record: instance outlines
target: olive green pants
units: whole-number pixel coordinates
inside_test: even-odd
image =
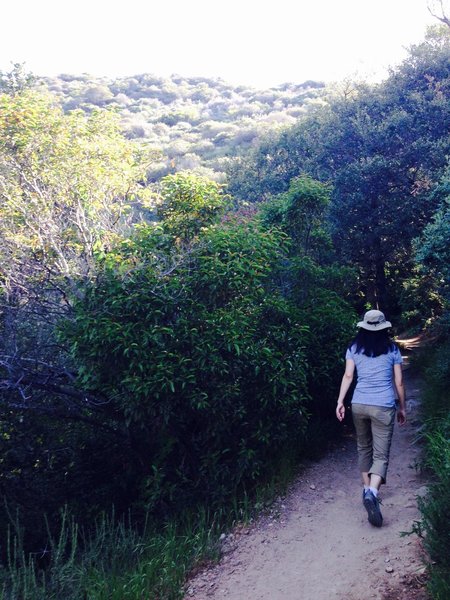
[[[379,475],[385,484],[386,478],[396,410],[392,408],[357,403],[352,405],[352,415],[357,437],[358,463],[361,472]]]

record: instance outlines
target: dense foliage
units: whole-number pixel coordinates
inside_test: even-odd
[[[431,31],[421,45],[412,48],[408,59],[393,71],[388,79],[378,86],[359,85],[345,87],[330,100],[329,105],[308,116],[276,138],[263,143],[251,156],[242,157],[229,171],[231,193],[238,197],[257,201],[287,190],[293,178],[304,172],[333,186],[330,216],[334,243],[341,262],[357,267],[359,274],[359,288],[364,300],[372,305],[378,304],[391,313],[401,313],[400,296],[413,268],[412,242],[420,233],[438,207],[435,189],[446,168],[450,147],[450,31],[446,28]]]
[[[181,174],[163,179],[164,196],[161,226],[142,226],[139,232],[105,257],[103,268],[94,285],[88,288],[84,299],[75,305],[75,317],[64,329],[63,338],[71,343],[73,357],[81,370],[83,386],[92,394],[103,394],[110,400],[108,410],[126,431],[130,446],[124,476],[134,478],[147,507],[185,505],[206,498],[220,502],[244,482],[251,482],[286,446],[301,447],[309,410],[314,410],[311,397],[316,365],[322,376],[320,393],[333,390],[326,377],[335,384],[340,360],[318,361],[316,354],[333,328],[333,342],[327,344],[327,355],[338,357],[350,331],[352,312],[323,281],[301,283],[295,282],[289,292],[278,285],[277,278],[287,281],[286,264],[289,259],[289,237],[279,229],[264,227],[257,218],[238,213],[226,215],[221,222],[207,226],[211,212],[197,212],[196,230],[186,228],[185,214],[196,214],[200,195],[210,209],[219,210],[217,189],[214,205],[202,179]],[[173,255],[180,238],[189,245],[181,254]],[[173,264],[161,270],[163,252]],[[323,331],[318,321],[327,315],[328,319]],[[324,398],[316,395],[315,401],[325,405]]]
[[[434,324],[448,346],[449,270],[449,35],[435,29],[381,85],[343,86],[324,101],[320,84],[286,85],[264,93],[201,79],[139,77],[112,81],[66,76],[46,82],[54,93],[42,92],[18,64],[11,74],[0,74],[0,494],[0,534],[8,543],[0,546],[0,580],[9,598],[112,597],[177,596],[184,569],[195,561],[196,535],[210,550],[210,531],[217,535],[217,510],[227,515],[288,457],[300,458],[313,446],[325,445],[328,422],[332,421],[345,348],[358,312],[369,304],[403,316],[405,325]],[[436,599],[444,598],[446,564],[436,555],[449,533],[441,519],[448,479],[448,409],[445,392],[448,361],[445,345],[427,371],[435,390],[434,419],[427,423],[430,463],[437,480],[423,511],[430,553],[437,565],[432,585]],[[135,564],[114,559],[115,543],[121,552],[140,555]],[[191,526],[187,513],[205,516],[202,533]],[[186,548],[181,571],[170,564]],[[159,572],[172,573],[170,587]],[[191,532],[177,546],[180,530]],[[181,529],[172,523],[188,518]],[[228,186],[222,184],[227,164]],[[260,142],[262,130],[272,132]],[[230,156],[241,156],[230,166]]]
[[[91,518],[114,503],[119,513],[132,506],[139,511],[166,514],[206,500],[219,506],[228,496],[253,483],[289,446],[297,451],[304,443],[308,414],[326,413],[340,370],[339,360],[320,361],[324,354],[337,358],[349,335],[354,313],[330,286],[320,264],[315,263],[298,241],[319,231],[324,211],[313,206],[317,197],[325,206],[328,190],[310,179],[298,182],[286,215],[287,231],[250,211],[230,212],[220,185],[199,175],[181,173],[162,179],[149,215],[157,220],[134,223],[138,207],[144,216],[150,195],[138,185],[135,194],[127,203],[107,166],[106,156],[101,157],[103,167],[98,173],[90,158],[88,140],[83,140],[83,126],[97,117],[51,111],[46,97],[29,91],[5,97],[5,129],[27,101],[44,104],[47,118],[34,125],[23,147],[26,157],[30,143],[38,146],[45,160],[30,163],[35,188],[4,166],[16,188],[5,188],[5,214],[12,223],[4,242],[22,250],[20,262],[4,254],[4,328],[8,330],[2,362],[5,406],[3,417],[4,493],[13,509],[27,507],[23,522],[34,522],[43,511],[53,517],[66,502],[80,519]],[[72,143],[73,155],[79,159],[76,170],[62,151],[56,161],[58,174],[48,168],[58,143],[48,149],[40,137],[56,122],[53,139],[57,142],[60,126],[63,150],[67,124],[76,123],[86,152],[82,155]],[[105,130],[111,152],[134,148]],[[96,212],[96,192],[104,201],[98,205],[106,215],[116,215],[116,228],[107,225]],[[21,208],[20,235],[16,228],[17,212],[7,213],[10,205]],[[12,359],[6,347],[11,340],[21,343]],[[102,176],[109,182],[110,196],[101,195]],[[71,183],[70,192],[57,186],[58,176]],[[315,382],[315,368],[322,377],[319,394]],[[302,228],[301,216],[309,214],[307,232]],[[332,330],[334,345],[322,346]],[[124,174],[127,154],[118,155]],[[93,141],[99,148],[99,135],[94,127]],[[42,534],[38,524],[30,543]],[[5,147],[5,166],[12,151]],[[19,492],[25,479],[28,494]],[[67,162],[72,178],[63,174]],[[116,203],[129,218],[122,219]],[[32,210],[37,199],[41,203],[37,212]]]
[[[419,525],[419,532],[425,533],[425,545],[429,553],[430,561],[429,569],[430,573],[429,589],[434,600],[443,600],[450,595],[450,524],[448,518],[450,507],[450,498],[448,491],[450,484],[450,396],[448,383],[450,379],[450,232],[449,205],[450,199],[449,170],[436,188],[435,192],[439,199],[439,208],[415,244],[420,275],[431,278],[444,306],[441,316],[433,325],[432,331],[433,341],[433,349],[428,348],[420,356],[424,372],[425,388],[423,408],[425,445],[424,465],[431,471],[432,479],[428,495],[419,502],[423,520]]]
[[[425,426],[425,465],[431,473],[431,482],[427,496],[419,501],[423,520],[418,525],[419,534],[424,535],[425,545],[430,557],[430,578],[428,586],[434,600],[443,600],[450,595],[450,528],[448,517],[450,502],[448,491],[450,483],[450,396],[448,386],[450,375],[450,345],[448,331],[446,335],[435,345],[435,349],[422,358],[425,368],[425,389],[423,411]]]

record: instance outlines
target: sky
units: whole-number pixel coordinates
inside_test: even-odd
[[[406,55],[406,48],[424,39],[427,25],[439,23],[427,11],[427,0],[120,0],[15,0],[5,1],[1,10],[3,25],[0,40],[0,70],[8,71],[15,62],[25,63],[27,69],[37,75],[77,74],[88,73],[97,76],[115,77],[147,73],[163,76],[177,75],[221,78],[231,84],[266,88],[287,82],[300,83],[309,79],[328,82],[348,78],[375,81],[385,77],[389,66],[399,64]]]

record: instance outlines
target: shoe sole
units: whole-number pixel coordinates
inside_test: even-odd
[[[368,519],[371,524],[377,527],[381,527],[383,520],[381,512],[378,506],[378,503],[375,499],[375,503],[371,498],[364,498],[363,502],[368,514]]]

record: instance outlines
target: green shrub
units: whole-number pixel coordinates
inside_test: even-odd
[[[119,267],[105,268],[103,275],[76,307],[76,319],[65,328],[63,335],[71,344],[74,358],[79,365],[84,386],[109,398],[111,412],[115,413],[117,426],[125,428],[130,438],[129,474],[139,488],[139,497],[146,507],[165,510],[193,504],[204,497],[219,503],[245,481],[254,481],[270,461],[292,441],[300,438],[306,426],[307,366],[304,348],[308,339],[307,330],[295,308],[275,287],[272,275],[285,250],[287,237],[277,231],[263,231],[255,222],[231,220],[227,223],[210,227],[177,266],[166,273],[158,272],[153,262],[148,239],[143,249],[140,238],[128,245]]]
[[[126,479],[147,510],[174,510],[208,499],[217,506],[240,486],[254,482],[288,446],[302,444],[311,407],[320,415],[334,415],[333,404],[353,314],[334,291],[324,289],[316,271],[286,293],[279,281],[288,253],[288,237],[277,228],[265,229],[256,220],[238,215],[203,229],[186,254],[172,259],[176,264],[162,272],[156,259],[164,234],[157,229],[146,229],[105,261],[105,270],[75,309],[75,319],[66,325],[62,335],[71,345],[74,360],[79,366],[83,387],[108,398],[110,414],[115,415],[115,426],[125,430],[129,439],[129,457],[124,459]],[[317,397],[311,403],[311,391]]]
[[[429,492],[425,498],[420,500],[419,504],[422,515],[421,527],[425,533],[425,545],[430,557],[430,574],[429,589],[434,600],[444,600],[450,597],[450,523],[449,519],[450,509],[450,393],[448,385],[450,378],[450,339],[439,344],[433,352],[428,354],[426,361],[425,379],[426,385],[424,396],[425,436],[426,441],[425,452],[425,464],[430,469],[432,476]]]

